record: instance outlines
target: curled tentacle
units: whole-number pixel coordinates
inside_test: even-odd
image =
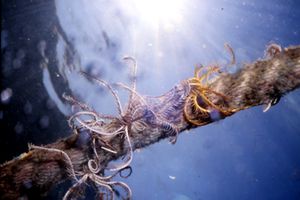
[[[196,65],[194,71],[194,77],[197,79],[201,77],[199,75],[200,73],[203,69],[204,68],[203,65],[199,64],[201,65]]]
[[[266,50],[265,51],[265,56],[266,58],[271,57],[271,58],[281,54],[282,50],[282,47],[280,45],[273,43],[269,45],[268,45]]]
[[[171,136],[170,141],[173,144],[175,144],[177,140],[178,135],[178,131],[175,126],[167,122],[163,121],[159,123],[161,124],[160,125],[163,130],[167,131],[168,135],[170,135]]]
[[[67,101],[71,103],[72,105],[76,105],[80,107],[80,109],[88,111],[95,112],[94,110],[87,105],[79,101],[73,97],[65,94],[65,92],[62,97]]]
[[[129,186],[123,182],[119,181],[111,181],[113,182],[108,182],[108,184],[113,186],[115,185],[119,186],[125,190],[127,194],[126,198],[124,199],[128,200],[132,198],[132,192]]]
[[[228,51],[230,53],[231,57],[231,61],[229,65],[235,65],[236,63],[236,59],[234,51],[232,47],[227,43],[225,43],[224,46]]]
[[[191,88],[191,91],[189,95],[186,99],[186,102],[184,108],[184,114],[187,120],[192,124],[199,126],[204,125],[208,123],[212,120],[211,116],[213,112],[217,112],[221,114],[221,116],[228,116],[232,114],[238,110],[241,110],[235,108],[233,109],[228,107],[228,103],[229,99],[224,95],[218,92],[211,89],[210,88],[208,83],[210,79],[210,76],[214,73],[219,72],[219,67],[215,66],[216,67],[211,67],[203,74],[199,74],[203,69],[202,65],[201,68],[196,68],[194,73],[195,77],[190,79],[189,80],[189,84]],[[216,96],[221,100],[217,103],[215,103],[208,97],[213,95]]]
[[[94,122],[94,124],[98,122],[101,122],[97,114],[93,112],[87,111],[81,111],[79,112],[78,112],[73,115],[68,119],[68,123],[71,128],[76,128],[76,125],[74,124],[74,120],[78,118],[78,117],[83,115],[88,116],[90,116],[94,118],[95,119],[93,119],[90,121],[88,122]]]
[[[130,93],[128,103],[128,109],[131,106],[134,95],[138,94],[134,91],[136,91],[136,84],[137,68],[137,63],[135,59],[133,57],[129,56],[125,56],[124,58],[123,56],[123,60],[129,60],[133,62],[133,65],[131,73],[132,78],[131,81],[132,89],[128,88],[130,87],[125,87],[125,89],[129,89]]]
[[[63,198],[63,200],[68,200],[69,196],[73,193],[78,191],[78,189],[82,184],[86,182],[88,178],[88,174],[85,175],[80,179],[71,187],[68,190],[65,194]]]
[[[124,59],[122,60],[129,60],[133,62],[133,66],[132,70],[131,75],[133,79],[132,84],[132,88],[134,92],[136,89],[136,81],[137,67],[137,63],[135,59],[136,58],[134,58],[130,56],[126,56],[122,58]]]
[[[79,182],[79,181],[76,176],[74,168],[71,160],[67,153],[66,153],[63,151],[58,149],[52,148],[44,147],[33,145],[29,145],[29,149],[31,150],[32,149],[38,149],[46,151],[55,153],[60,154],[62,155],[64,159],[68,166],[68,170],[70,173],[73,179],[77,182]]]
[[[123,114],[123,112],[120,100],[118,96],[112,87],[105,81],[97,78],[90,75],[85,72],[81,71],[80,73],[86,77],[89,78],[93,79],[95,81],[101,85],[105,86],[111,93],[115,100],[117,107],[118,112],[121,117]]]
[[[108,152],[115,154],[117,154],[117,151],[110,149],[112,148],[106,148],[108,147],[101,146],[101,150],[102,149]]]
[[[107,189],[108,193],[109,192],[106,197],[107,197],[107,199],[113,200],[114,198],[114,192],[112,186],[106,182],[101,180],[101,179],[98,178],[98,176],[93,176],[93,180],[96,185],[104,188]],[[108,198],[109,197],[111,198]]]
[[[100,135],[106,136],[110,136],[111,137],[116,135],[120,133],[123,128],[122,126],[112,132],[108,132],[102,131],[101,124],[102,124],[100,119],[99,116],[92,112],[84,111],[83,111],[75,113],[73,116],[70,117],[69,122],[69,126],[74,127],[74,122],[72,121],[76,120],[80,126],[79,128],[81,128],[83,127],[87,129]],[[78,117],[81,116],[83,116],[81,115],[85,115],[94,117],[94,120],[82,120]]]
[[[186,102],[184,108],[184,113],[187,120],[188,121],[192,124],[199,126],[200,126],[204,125],[208,123],[209,116],[209,112],[205,109],[200,106],[199,105],[197,101],[197,96],[195,95],[190,95],[186,100]],[[188,110],[188,108],[192,108],[192,110]],[[196,113],[198,114],[195,114]]]
[[[121,170],[119,172],[120,177],[124,178],[128,178],[132,173],[132,169],[131,166],[126,166],[128,167],[125,167]],[[125,175],[122,174],[122,172],[126,170],[129,169],[129,173]]]
[[[88,168],[91,172],[95,174],[99,173],[100,169],[101,169],[97,161],[98,160],[90,159],[88,162]]]
[[[110,132],[102,131],[102,129],[99,130],[99,126],[91,126],[85,122],[81,120],[78,118],[76,118],[77,122],[83,127],[91,131],[92,132],[94,132],[100,135],[105,136],[112,137],[121,133],[122,133],[122,129],[125,127],[122,126],[115,130],[116,131]]]
[[[122,83],[115,83],[115,85],[123,88],[129,91],[135,95],[138,96],[142,103],[146,105],[147,104],[144,98],[133,89],[132,89],[126,85]],[[132,102],[133,97],[130,101],[129,99],[129,103],[133,103]]]
[[[280,97],[277,97],[275,98],[271,100],[270,100],[266,107],[263,109],[263,112],[267,112],[271,107],[272,106],[276,105],[280,100]]]
[[[104,81],[96,78],[84,72],[79,72],[84,76],[93,80],[108,89],[114,98],[117,108],[119,116],[115,117],[107,115],[101,115],[88,106],[76,100],[75,98],[65,95],[64,98],[72,104],[78,106],[81,110],[70,117],[68,121],[71,128],[73,128],[76,134],[81,134],[82,130],[86,130],[92,139],[92,146],[93,154],[92,158],[87,161],[87,172],[82,171],[76,175],[81,177],[67,192],[65,195],[64,200],[68,199],[71,194],[84,183],[91,181],[95,186],[106,190],[107,197],[114,198],[114,188],[112,187],[118,186],[124,189],[127,194],[126,200],[131,198],[131,190],[125,183],[117,181],[112,181],[110,180],[118,174],[124,178],[128,177],[132,171],[131,167],[129,166],[132,160],[133,154],[133,149],[129,133],[132,127],[139,129],[143,126],[147,125],[146,121],[143,125],[143,120],[139,120],[144,118],[145,110],[151,112],[154,119],[152,122],[153,124],[158,123],[155,119],[156,117],[147,104],[146,100],[136,92],[136,80],[137,64],[135,59],[131,57],[124,57],[124,60],[129,60],[133,62],[132,77],[132,86],[130,87],[118,82],[116,85],[125,89],[130,92],[129,100],[127,109],[125,113],[123,113],[120,100],[116,92],[111,85]],[[114,154],[119,154],[109,143],[110,139],[120,134],[120,138],[124,138],[124,145],[127,150],[125,157],[125,161],[121,165],[105,168],[113,173],[107,176],[100,176],[101,171],[100,160],[97,150],[101,149]],[[167,124],[160,125],[167,131],[173,130],[171,125]],[[122,171],[126,170],[129,169],[129,173],[126,175],[122,174]],[[110,122],[114,122],[114,126],[109,125]],[[177,131],[176,134],[171,135],[177,135]]]
[[[133,154],[132,146],[129,135],[128,131],[128,127],[126,126],[124,130],[125,132],[125,139],[127,140],[129,155],[127,159],[124,163],[119,166],[109,168],[110,171],[119,171],[129,166],[132,160]]]

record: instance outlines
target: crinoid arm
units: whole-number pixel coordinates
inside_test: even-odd
[[[119,109],[118,115],[108,119],[90,109],[85,110],[86,106],[78,104],[82,109],[69,120],[74,133],[68,137],[42,147],[33,146],[28,152],[0,166],[0,199],[28,199],[33,188],[36,193],[45,194],[55,185],[67,179],[73,180],[74,185],[66,192],[65,199],[70,199],[76,196],[77,189],[90,185],[99,190],[99,195],[105,199],[110,199],[120,187],[126,193],[123,198],[131,198],[131,190],[125,183],[116,181],[114,177],[130,167],[134,150],[146,147],[163,139],[172,137],[178,139],[177,135],[186,130],[205,125],[230,116],[241,110],[260,105],[267,105],[274,106],[282,96],[300,87],[300,46],[281,48],[280,53],[276,46],[271,51],[273,56],[245,65],[238,71],[234,73],[218,73],[217,69],[208,68],[195,71],[195,76],[181,82],[164,94],[158,97],[144,96],[138,96],[134,86],[126,88],[133,96],[130,103],[130,109]],[[117,107],[122,107],[111,85],[103,81],[98,82],[110,90],[114,97]],[[125,156],[126,159],[112,171],[107,170],[112,161]],[[109,172],[113,175],[108,175],[103,172]],[[33,183],[30,185],[24,185],[24,183]],[[86,140],[80,144],[79,140]]]
[[[265,57],[274,57],[280,55],[280,54],[282,51],[282,47],[280,45],[273,43],[272,43],[268,45],[266,50],[265,53]]]
[[[184,109],[184,114],[187,121],[194,125],[199,126],[204,125],[214,120],[218,120],[227,116],[231,115],[239,109],[237,108],[229,108],[227,103],[231,100],[227,96],[219,92],[213,90],[210,85],[214,79],[211,79],[211,75],[215,73],[221,74],[219,66],[209,66],[207,67],[201,66],[201,68],[197,67],[195,68],[194,77],[188,80],[191,87],[190,95],[186,99],[186,103]],[[216,97],[220,99],[217,104],[212,100]],[[213,117],[217,114],[220,117]],[[204,68],[208,68],[205,71]]]
[[[101,85],[107,88],[111,93],[115,100],[117,107],[118,112],[121,117],[123,114],[123,112],[120,100],[117,94],[116,95],[116,91],[112,88],[110,84],[103,80],[95,77],[86,73],[87,72],[81,71],[80,70],[80,74],[81,74],[86,77],[95,81]]]
[[[225,43],[224,46],[226,50],[230,53],[231,57],[231,63],[230,61],[229,65],[235,65],[236,63],[236,58],[233,48],[227,43]]]

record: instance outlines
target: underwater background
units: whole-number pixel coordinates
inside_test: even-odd
[[[78,70],[83,70],[111,83],[119,82],[130,83],[130,66],[121,60],[126,55],[134,57],[138,63],[137,91],[143,95],[157,96],[166,92],[182,80],[193,76],[193,71],[196,64],[210,65],[217,64],[232,73],[239,69],[242,65],[263,57],[266,45],[273,41],[283,47],[300,44],[300,2],[296,0],[267,0],[263,1],[251,0],[246,1],[230,0],[176,0],[170,1],[122,0],[39,0],[1,0],[1,77],[0,138],[1,164],[27,150],[27,142],[38,145],[50,143],[71,134],[66,118],[71,112],[71,107],[61,98],[64,93],[75,96],[101,113],[116,114],[116,108],[108,92],[77,74]],[[181,133],[175,146],[165,140],[135,152],[132,164],[133,174],[128,178],[123,180],[131,187],[134,199],[167,199],[178,200],[203,199],[300,199],[300,90],[298,89],[283,97],[276,106],[264,113],[262,106],[247,109],[218,122]],[[54,199],[61,198],[66,190],[67,183],[56,187],[46,199]],[[230,55],[224,48],[224,43],[230,44],[235,52],[237,64],[229,67]],[[122,102],[125,106],[128,93],[119,90]],[[87,194],[86,199],[92,199],[91,191]]]

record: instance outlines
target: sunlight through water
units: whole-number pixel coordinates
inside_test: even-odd
[[[93,74],[111,83],[117,82],[128,83],[130,70],[121,61],[124,55],[134,56],[138,63],[137,91],[143,95],[160,95],[167,91],[180,81],[192,76],[195,64],[224,66],[229,73],[237,71],[241,66],[263,56],[266,45],[271,41],[286,46],[299,43],[299,24],[292,3],[285,3],[279,0],[269,1],[199,0],[132,0],[124,1],[120,0],[110,1],[103,0],[85,1],[57,1],[56,5],[58,18],[66,34],[70,38],[80,58],[82,70],[100,72]],[[299,149],[293,139],[299,129],[296,125],[297,120],[293,117],[298,109],[287,110],[299,97],[299,91],[297,96],[289,95],[290,103],[280,103],[263,115],[261,107],[242,112],[218,123],[190,131],[197,134],[182,134],[174,147],[163,142],[149,147],[134,155],[133,165],[134,173],[127,179],[136,199],[175,199],[184,196],[191,199],[246,199],[242,197],[256,198],[255,193],[263,199],[272,197],[273,193],[265,193],[261,188],[272,190],[271,183],[280,189],[286,185],[285,176],[281,176],[275,181],[270,181],[277,172],[288,173],[288,167],[292,166],[292,162],[283,167],[275,163],[283,163],[289,158],[280,148],[288,148],[288,142],[293,143],[293,148]],[[111,97],[103,92],[98,92],[98,86],[93,86],[81,78],[66,71],[70,89],[99,112],[107,114],[114,112]],[[232,57],[224,47],[225,42],[233,48],[236,58],[236,65],[228,66]],[[276,194],[282,197],[290,191],[282,189]],[[281,159],[275,160],[270,154],[281,155]],[[253,162],[254,158],[265,165],[261,166]],[[285,121],[293,121],[288,123],[277,123],[274,121]],[[289,125],[295,127],[288,132]],[[64,71],[64,64],[58,71]],[[59,61],[64,58],[57,55]],[[145,187],[141,187],[141,182],[145,183]],[[60,40],[57,44],[63,46]],[[253,196],[245,195],[250,192]],[[273,161],[275,164],[267,165]],[[284,143],[278,141],[290,141]]]
[[[184,5],[184,0],[133,0],[133,5],[135,8],[139,16],[151,25],[156,26],[161,23],[162,25],[168,27],[173,25],[171,24],[180,24],[182,21],[182,9]]]

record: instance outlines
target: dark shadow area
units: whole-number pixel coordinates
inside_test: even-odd
[[[1,67],[1,105],[0,109],[1,125],[1,134],[0,147],[2,152],[0,162],[9,160],[27,150],[27,143],[42,144],[46,144],[54,141],[59,138],[67,136],[70,131],[67,125],[66,118],[58,109],[54,102],[50,98],[43,84],[43,73],[41,65],[42,57],[38,49],[39,42],[46,42],[46,49],[45,53],[49,61],[48,66],[51,75],[55,74],[56,66],[56,49],[57,37],[56,30],[59,25],[55,9],[55,2],[51,0],[39,1],[26,0],[6,1],[2,0],[1,3]],[[55,89],[59,95],[68,90],[65,83],[61,77],[51,76]]]

